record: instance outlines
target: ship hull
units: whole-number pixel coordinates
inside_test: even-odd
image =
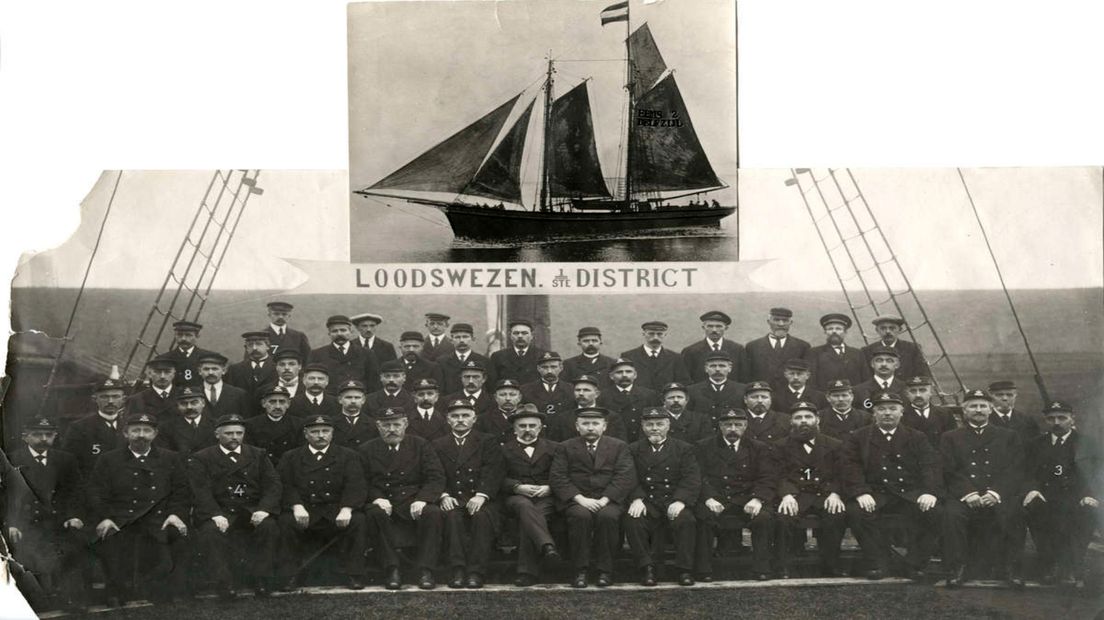
[[[735,207],[672,208],[650,211],[628,212],[539,212],[473,207],[455,204],[439,207],[445,214],[456,237],[484,241],[512,239],[542,239],[624,235],[637,232],[665,230],[720,228],[721,220],[735,212]]]

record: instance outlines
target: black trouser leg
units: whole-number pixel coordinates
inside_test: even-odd
[[[600,572],[613,573],[613,559],[620,546],[620,537],[619,522],[621,514],[620,507],[611,503],[599,510],[595,516],[594,540],[595,552],[595,566]]]
[[[577,504],[572,504],[566,509],[565,513],[568,525],[568,534],[571,557],[574,567],[578,570],[585,570],[590,567],[591,535],[595,520],[595,514]]]

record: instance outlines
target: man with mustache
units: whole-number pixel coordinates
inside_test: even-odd
[[[407,381],[405,367],[400,360],[391,360],[381,364],[380,382],[383,389],[368,394],[365,403],[365,408],[368,413],[373,416],[386,409],[397,409],[408,410],[414,407],[414,400],[410,392],[404,389]]]
[[[274,365],[276,375],[274,384],[282,388],[287,392],[289,399],[293,399],[303,391],[300,374],[302,370],[302,355],[295,349],[287,349],[273,355]],[[258,393],[257,397],[259,402],[261,394]]]
[[[94,547],[104,563],[108,607],[121,607],[136,591],[134,582],[140,576],[149,580],[155,601],[164,602],[184,595],[189,557],[187,517],[190,509],[189,491],[184,461],[178,453],[155,445],[158,423],[155,417],[146,413],[132,413],[127,416],[124,427],[125,446],[104,453],[97,461],[87,484],[88,513],[98,541]]]
[[[281,532],[281,562],[277,567],[277,577],[282,581],[281,592],[297,590],[297,574],[302,562],[301,539],[309,537],[322,540],[324,544],[335,538],[339,557],[339,570],[346,575],[349,589],[363,589],[365,570],[363,555],[366,545],[366,523],[362,509],[367,499],[367,486],[359,455],[355,451],[333,443],[334,423],[323,415],[305,420],[303,431],[307,445],[296,448],[285,454],[277,469],[283,488],[279,524]]]
[[[697,443],[697,455],[702,478],[701,492],[695,510],[697,525],[695,552],[695,571],[703,582],[712,582],[712,556],[718,528],[734,531],[738,537],[745,527],[751,530],[753,554],[752,572],[759,581],[769,579],[770,551],[770,536],[773,520],[771,506],[776,495],[777,474],[766,444],[746,436],[747,414],[743,409],[731,409],[717,419],[718,434]]]
[[[954,417],[950,410],[940,407],[931,405],[932,391],[932,379],[924,375],[911,378],[904,382],[905,392],[909,405],[905,410],[902,420],[902,424],[923,432],[933,447],[938,446],[943,433],[955,429],[957,425]]]
[[[870,377],[870,366],[861,350],[850,347],[845,342],[847,331],[852,325],[852,319],[846,315],[838,313],[831,313],[821,317],[820,323],[826,335],[826,344],[813,347],[808,351],[806,358],[810,365],[811,378],[809,382],[813,388],[823,392],[830,383],[838,379],[846,379],[854,386],[862,383]]]
[[[173,342],[169,351],[164,355],[175,363],[176,369],[174,380],[175,385],[193,384],[199,380],[199,357],[214,352],[199,348],[196,344],[203,326],[193,321],[181,320],[173,323]]]
[[[790,359],[785,362],[782,369],[783,377],[772,385],[774,391],[772,396],[774,406],[778,411],[789,412],[798,401],[812,402],[819,407],[827,406],[824,392],[814,389],[807,384],[810,377],[810,367],[808,361],[801,359]]]
[[[773,398],[771,386],[764,382],[754,382],[745,387],[744,406],[748,412],[746,434],[748,438],[763,442],[768,444],[786,436],[790,430],[790,422],[788,414],[773,410]]]
[[[417,436],[431,441],[448,434],[449,428],[446,418],[446,413],[443,408],[438,406],[439,394],[439,389],[436,383],[429,379],[423,379],[412,387],[413,393],[413,406],[406,410],[409,423],[407,433],[413,436]]]
[[[644,438],[630,445],[629,451],[633,458],[637,482],[624,517],[625,534],[637,564],[642,570],[641,584],[645,586],[657,586],[657,562],[661,562],[668,535],[673,539],[675,551],[674,565],[678,573],[679,586],[694,585],[693,575],[696,523],[693,512],[701,489],[701,474],[693,445],[671,435],[671,417],[665,409],[647,408],[641,421]]]
[[[587,588],[588,569],[597,569],[597,585],[601,588],[613,585],[613,559],[620,546],[619,523],[625,503],[636,484],[636,475],[632,457],[625,442],[616,438],[605,436],[607,411],[599,406],[577,409],[575,424],[579,435],[557,445],[549,477],[550,485],[559,509],[564,512],[567,519],[571,561],[577,573],[570,585],[575,588]]]
[[[301,381],[303,389],[292,398],[288,413],[301,419],[305,419],[318,416],[334,417],[340,414],[340,407],[335,396],[329,392],[330,377],[328,368],[324,364],[312,363],[304,366]]]
[[[285,453],[303,444],[302,419],[290,414],[289,409],[291,401],[286,390],[277,384],[261,392],[261,406],[264,413],[244,420],[245,440],[249,445],[261,449],[274,464],[278,464]]]
[[[688,408],[687,389],[684,385],[677,383],[672,383],[663,387],[662,393],[663,403],[663,409],[667,416],[667,431],[672,438],[676,438],[686,442],[693,443],[712,435],[713,421],[702,414]]]
[[[422,379],[432,379],[440,385],[443,381],[443,373],[436,363],[427,358],[424,353],[424,336],[420,332],[414,331],[402,332],[399,340],[400,352],[400,361],[406,376],[406,382],[416,383]]]
[[[844,442],[850,433],[871,423],[871,415],[869,411],[853,408],[854,393],[850,384],[846,379],[838,379],[829,384],[826,396],[829,406],[819,411],[820,425],[820,432]]]
[[[157,439],[158,445],[178,453],[184,458],[201,449],[215,445],[215,419],[210,411],[208,402],[200,389],[189,386],[185,386],[176,390],[177,414],[160,424]]]
[[[194,389],[202,390],[207,402],[208,408],[213,416],[235,414],[243,417],[251,413],[248,393],[244,390],[229,384],[224,381],[228,360],[225,356],[214,352],[208,352],[198,356],[198,373],[203,382],[197,386],[188,384]]]
[[[472,430],[475,423],[475,411],[466,401],[455,401],[448,405],[447,419],[452,432],[431,442],[441,462],[445,475],[445,489],[437,501],[444,514],[447,562],[452,570],[449,588],[482,588],[492,545],[500,524],[500,517],[496,500],[501,488],[504,471],[502,455],[497,438]]]
[[[931,377],[931,371],[919,345],[913,342],[900,339],[899,336],[905,325],[904,319],[894,314],[882,314],[873,319],[872,323],[880,338],[878,342],[871,343],[862,349],[869,362],[875,352],[881,348],[887,348],[896,350],[900,363],[896,374],[903,380],[916,376]]]
[[[889,539],[882,517],[888,515],[903,517],[907,528],[908,576],[915,579],[922,578],[943,521],[943,507],[939,499],[943,492],[938,453],[921,432],[901,424],[904,406],[900,396],[891,392],[880,392],[872,396],[873,424],[852,432],[845,441],[843,460],[844,481],[843,485],[848,524],[859,543],[867,566],[866,577],[872,580],[883,579],[890,557]]]
[[[620,357],[633,361],[638,374],[637,383],[641,386],[656,390],[671,382],[689,383],[690,376],[680,355],[664,347],[663,343],[668,333],[668,325],[662,321],[648,321],[641,325],[644,344],[634,349],[621,353]]]
[[[948,588],[960,586],[968,579],[967,555],[969,547],[968,524],[981,523],[997,535],[996,557],[990,558],[997,570],[998,576],[1015,589],[1022,589],[1024,584],[1019,572],[1024,540],[1023,505],[1024,446],[1018,433],[1009,429],[993,426],[988,423],[992,410],[992,399],[984,390],[970,390],[963,397],[963,411],[967,426],[943,433],[939,444],[944,480],[947,488],[946,517],[944,532],[944,560],[952,575],[947,581]]]
[[[469,359],[464,365],[460,372],[461,389],[445,396],[443,401],[447,403],[457,400],[465,400],[475,408],[478,418],[497,407],[494,397],[490,390],[484,389],[487,383],[487,367],[484,363],[477,360]]]
[[[749,342],[745,346],[748,359],[748,381],[765,381],[771,384],[782,378],[782,366],[785,361],[797,358],[806,358],[810,349],[809,343],[790,334],[793,323],[793,311],[783,307],[770,308],[767,321],[769,330],[767,335]]]
[[[312,350],[308,358],[308,363],[324,365],[329,376],[328,393],[336,396],[339,387],[350,380],[362,381],[372,391],[378,390],[378,364],[374,356],[368,351],[358,346],[353,346],[352,324],[349,318],[343,315],[334,315],[327,318],[326,325],[331,342],[325,346]]]
[[[601,398],[601,391],[598,378],[590,375],[581,375],[574,380],[573,387],[575,402],[575,408],[560,416],[549,429],[549,439],[561,442],[574,438],[578,435],[577,415],[579,411],[601,406],[598,403]],[[628,434],[625,421],[618,412],[605,409],[603,434],[624,441]]]
[[[804,532],[798,530],[801,520],[808,516],[816,516],[818,527],[817,544],[822,575],[826,577],[838,577],[840,546],[846,526],[846,509],[843,500],[841,461],[843,442],[820,432],[816,403],[797,402],[791,409],[791,431],[788,437],[775,441],[773,453],[779,478],[778,493],[780,500],[776,510],[778,535],[776,547],[780,578],[789,578],[795,544],[804,538]]]
[[[446,394],[454,393],[463,389],[465,385],[461,375],[470,362],[477,362],[485,371],[490,365],[489,358],[473,351],[474,329],[469,323],[456,323],[449,329],[452,343],[452,351],[437,358],[436,363],[440,367],[443,378],[440,389]]]
[[[213,579],[221,599],[235,598],[234,578],[229,567],[238,565],[229,561],[228,547],[235,550],[234,560],[245,559],[246,572],[257,597],[265,597],[270,593],[279,534],[277,521],[283,487],[271,461],[262,449],[243,443],[246,430],[245,421],[239,416],[232,414],[218,418],[214,431],[218,444],[198,451],[188,458],[187,467],[194,508],[193,517],[197,525],[197,537],[206,565],[205,574]]]
[[[689,407],[708,417],[712,424],[719,415],[731,409],[743,406],[743,398],[746,385],[733,380],[731,376],[733,365],[731,357],[723,351],[708,354],[704,361],[706,379],[688,387]]]
[[[541,437],[545,416],[535,405],[527,403],[518,408],[510,417],[514,437],[503,444],[504,473],[503,490],[505,510],[516,516],[518,523],[518,556],[516,586],[523,587],[534,585],[538,580],[541,560],[558,558],[559,554],[549,531],[548,522],[556,512],[549,479],[552,461],[557,443]]]
[[[400,411],[384,411],[375,421],[380,436],[361,445],[358,450],[367,484],[366,515],[372,527],[379,563],[385,572],[385,587],[390,590],[401,589],[400,558],[396,550],[402,539],[416,541],[416,563],[420,571],[418,584],[421,589],[433,589],[436,585],[433,570],[437,563],[442,527],[442,514],[436,503],[445,489],[443,468],[435,451],[426,439],[406,433],[410,422]]]
[[[554,424],[558,417],[575,408],[574,390],[572,384],[561,380],[563,368],[562,359],[558,353],[552,352],[545,352],[541,357],[538,363],[537,368],[540,377],[539,381],[527,383],[521,386],[521,397],[523,402],[534,404],[545,415],[547,424]]]
[[[428,360],[434,361],[453,352],[453,344],[446,333],[451,319],[448,315],[430,312],[425,314],[425,325],[429,334],[425,335],[423,356]]]
[[[661,405],[662,399],[656,391],[636,384],[637,374],[635,365],[630,359],[617,359],[610,369],[605,389],[600,390],[596,405],[610,411],[610,419],[621,420],[625,429],[624,439],[628,442],[635,442],[640,436],[640,418],[645,408]],[[575,428],[567,427],[569,433],[566,438],[575,436]]]
[[[93,390],[92,398],[96,411],[69,424],[61,442],[61,449],[76,457],[82,477],[87,477],[91,472],[99,456],[124,445],[122,412],[125,400],[125,394],[123,383],[117,379],[108,378],[96,385]]]
[[[376,360],[380,364],[397,359],[396,349],[393,344],[375,335],[376,328],[383,322],[382,316],[370,312],[366,312],[349,317],[359,335],[352,341],[372,354]]]
[[[734,379],[744,379],[748,373],[748,364],[746,351],[743,345],[724,337],[733,320],[724,312],[714,310],[705,313],[699,317],[704,334],[704,338],[684,348],[681,352],[682,361],[689,377],[686,383],[697,383],[707,379],[705,368],[705,357],[713,353],[727,353],[734,365]]]
[[[257,414],[260,390],[278,382],[274,360],[270,352],[269,334],[265,331],[251,331],[242,334],[246,358],[242,361],[231,364],[227,370],[225,378],[226,384],[245,390],[247,410],[244,414],[252,415]]]
[[[1042,411],[1048,432],[1032,439],[1026,446],[1027,459],[1026,478],[1023,488],[1027,491],[1023,503],[1032,538],[1038,550],[1044,583],[1071,582],[1083,585],[1085,553],[1094,529],[1101,521],[1101,501],[1104,497],[1104,459],[1098,442],[1075,428],[1074,412],[1071,406],[1060,401],[1052,401]]]
[[[1012,381],[1002,380],[991,382],[987,388],[993,399],[994,414],[990,417],[990,423],[994,425],[1012,429],[1020,433],[1026,445],[1036,437],[1043,433],[1036,416],[1020,411],[1015,408],[1018,391],[1016,384]]]
[[[884,347],[871,350],[868,354],[870,359],[869,364],[873,371],[873,375],[866,381],[854,387],[857,405],[869,410],[870,406],[870,396],[876,392],[888,391],[896,394],[904,400],[906,387],[904,378],[899,377],[897,373],[900,361],[896,350]]]
[[[126,410],[134,412],[145,412],[153,414],[161,420],[167,419],[169,415],[174,415],[176,411],[175,402],[173,395],[174,379],[176,374],[176,363],[166,355],[160,355],[147,362],[144,372],[146,387],[126,398]]]
[[[480,415],[475,423],[475,430],[492,438],[499,443],[503,443],[512,437],[512,427],[509,421],[509,416],[513,414],[522,401],[521,386],[515,381],[508,379],[502,379],[496,384],[494,392],[496,407],[492,410]]]
[[[363,383],[355,380],[350,380],[341,386],[338,396],[338,402],[341,408],[341,414],[333,418],[333,444],[355,450],[362,444],[378,436],[376,426],[368,415],[362,415],[365,398],[366,389]],[[398,409],[405,414],[404,410]]]
[[[572,381],[580,375],[587,374],[603,378],[607,378],[615,359],[601,353],[601,348],[603,343],[601,330],[597,327],[587,326],[579,329],[577,333],[577,343],[582,353],[564,361],[563,375],[568,381]]]
[[[288,324],[294,306],[288,302],[280,301],[273,301],[266,304],[269,323],[265,330],[269,335],[272,353],[276,354],[282,351],[296,351],[302,360],[309,357],[311,350],[308,337],[302,332],[291,328]]]
[[[530,321],[523,319],[512,319],[507,324],[510,346],[496,351],[491,355],[492,371],[497,380],[510,379],[521,384],[536,381],[540,379],[536,369],[537,362],[544,352],[541,348],[533,345],[533,325]]]

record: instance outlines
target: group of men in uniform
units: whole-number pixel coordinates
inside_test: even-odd
[[[59,584],[72,580],[89,545],[103,563],[109,604],[133,597],[136,576],[152,578],[155,599],[183,596],[197,573],[206,575],[224,598],[243,582],[260,594],[295,588],[308,565],[323,554],[337,554],[337,568],[357,590],[365,586],[366,557],[373,557],[391,590],[403,585],[400,548],[411,548],[419,588],[434,588],[439,565],[448,568],[448,587],[482,588],[494,543],[508,526],[518,538],[517,586],[536,584],[544,562],[564,556],[574,569],[571,586],[612,585],[614,556],[627,540],[644,586],[658,583],[668,543],[674,546],[673,579],[683,586],[713,578],[712,559],[730,533],[750,529],[754,578],[788,577],[807,528],[815,528],[823,575],[840,575],[840,542],[849,527],[862,547],[866,577],[879,579],[891,568],[891,540],[906,543],[904,574],[920,579],[940,545],[950,587],[971,579],[968,550],[996,534],[991,567],[1016,588],[1022,586],[1020,558],[1028,525],[1048,580],[1075,576],[1100,517],[1101,455],[1096,442],[1076,430],[1071,406],[1049,402],[1040,421],[1015,409],[1016,386],[1004,380],[964,394],[961,419],[933,403],[933,382],[918,346],[897,337],[904,321],[891,316],[874,320],[882,341],[858,351],[843,341],[851,319],[836,313],[821,318],[827,343],[816,347],[789,335],[793,312],[775,307],[767,320],[771,333],[744,346],[723,337],[732,320],[719,310],[701,315],[704,338],[677,353],[663,346],[667,325],[654,320],[642,324],[643,345],[613,358],[601,354],[602,332],[593,326],[578,330],[580,355],[567,359],[533,345],[533,324],[521,319],[509,322],[510,346],[485,357],[473,351],[473,328],[438,314],[425,315],[428,332],[403,331],[397,348],[376,336],[379,315],[333,316],[326,321],[330,344],[312,350],[305,336],[287,326],[292,305],[273,301],[266,330],[245,332],[242,362],[197,347],[197,323],[177,322],[173,349],[147,363],[145,387],[127,397],[123,384],[109,378],[94,389],[95,412],[69,422],[62,431],[48,418],[31,419],[5,473],[5,527],[19,557]]]

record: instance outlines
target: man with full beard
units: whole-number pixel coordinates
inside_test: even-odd
[[[587,326],[579,329],[577,335],[578,346],[581,350],[581,354],[564,361],[563,375],[568,381],[572,381],[580,375],[587,374],[603,378],[608,377],[611,368],[616,360],[611,357],[601,354],[601,348],[603,343],[601,331],[596,327]]]
[[[510,417],[514,438],[505,442],[502,447],[505,467],[503,489],[505,509],[517,516],[519,532],[517,575],[515,586],[526,587],[535,584],[538,579],[541,559],[559,558],[559,554],[549,531],[548,520],[555,514],[555,504],[549,481],[551,465],[557,443],[541,437],[545,416],[533,405],[527,403],[518,408]]]
[[[870,377],[870,366],[861,350],[848,346],[845,342],[847,331],[852,325],[852,319],[846,315],[838,313],[831,313],[821,317],[820,323],[826,335],[826,344],[813,347],[809,350],[806,357],[810,365],[811,377],[809,383],[813,388],[822,391],[832,382],[838,379],[847,379],[854,387]]]
[[[840,546],[846,525],[846,509],[842,497],[842,474],[841,469],[842,442],[820,432],[815,403],[800,401],[791,408],[791,431],[789,436],[775,442],[773,453],[779,478],[778,493],[780,500],[777,510],[778,537],[776,547],[781,578],[789,578],[796,532],[802,518],[813,515],[818,518],[819,531],[817,542],[823,576],[830,577],[838,576]]]
[[[608,410],[612,418],[621,420],[624,424],[626,441],[631,443],[640,438],[640,417],[646,407],[658,406],[662,403],[657,391],[636,384],[637,374],[635,365],[631,360],[619,359],[610,368],[606,388],[600,392],[596,405]],[[574,436],[574,429],[571,428],[570,436]]]

